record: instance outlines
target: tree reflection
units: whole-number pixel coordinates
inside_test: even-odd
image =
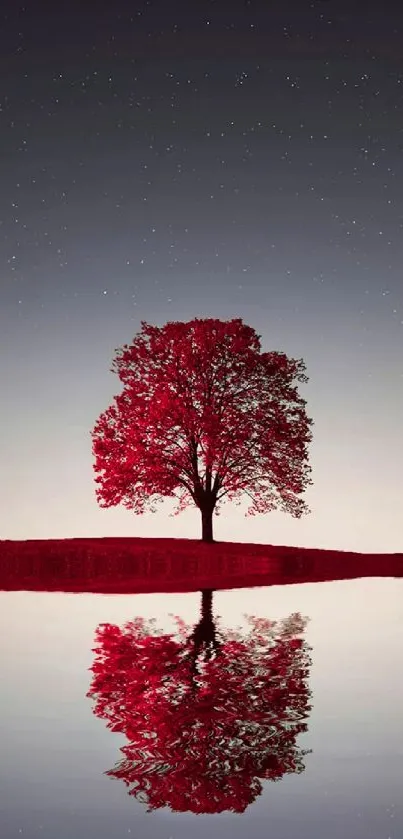
[[[307,730],[306,718],[311,708],[309,687],[310,649],[302,637],[308,620],[295,613],[281,623],[247,616],[248,630],[221,630],[212,615],[212,591],[202,591],[201,619],[193,630],[176,616],[176,632],[165,634],[158,631],[155,620],[135,619],[122,627],[102,623],[97,630],[92,682],[87,696],[94,700],[94,713],[105,720],[112,731],[123,733],[129,742],[120,749],[124,758],[106,775],[124,780],[130,794],[147,805],[149,811],[162,807],[197,813],[242,812],[262,792],[262,779],[279,780],[283,775],[303,772],[305,751],[296,746],[296,737]]]

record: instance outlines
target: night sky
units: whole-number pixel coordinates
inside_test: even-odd
[[[198,510],[171,517],[172,502],[159,506],[157,513],[138,517],[124,509],[101,510],[96,503],[90,432],[97,418],[120,389],[119,380],[109,372],[115,348],[133,339],[143,320],[156,324],[199,317],[242,318],[261,335],[263,350],[280,350],[305,361],[310,382],[301,389],[314,422],[311,458],[313,485],[305,495],[313,513],[298,521],[282,513],[244,518],[245,507],[225,503],[215,523],[215,538],[369,551],[402,550],[403,466],[403,185],[403,7],[387,13],[387,6],[328,0],[289,2],[116,2],[108,3],[25,4],[3,2],[0,20],[0,463],[0,538],[39,538],[111,535],[201,537]]]

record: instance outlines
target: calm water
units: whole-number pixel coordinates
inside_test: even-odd
[[[195,766],[205,766],[208,755],[214,755],[217,793],[204,796],[210,807],[229,808],[218,814],[175,812],[167,806],[147,812],[147,805],[130,795],[124,781],[105,775],[124,759],[120,749],[130,742],[129,732],[111,731],[88,695],[93,674],[95,635],[98,625],[110,622],[122,631],[127,621],[156,618],[153,646],[143,644],[142,659],[138,659],[142,622],[138,621],[121,658],[106,649],[99,689],[114,719],[123,719],[136,735],[144,720],[157,720],[156,701],[141,705],[132,691],[140,672],[170,693],[171,708],[178,701],[189,673],[188,661],[170,649],[163,658],[160,636],[175,631],[174,614],[186,622],[181,650],[200,617],[201,593],[126,595],[0,592],[0,652],[2,676],[0,694],[0,834],[3,839],[22,836],[31,839],[107,839],[130,836],[169,839],[205,837],[207,831],[218,837],[271,837],[287,839],[401,839],[403,832],[402,780],[403,776],[402,654],[403,642],[403,579],[367,579],[251,588],[213,592],[212,610],[220,650],[205,667],[211,667],[213,698],[207,697],[204,713],[199,699],[182,702],[184,717],[181,730],[176,717],[160,719],[165,765],[158,768],[157,746],[152,739],[140,767],[126,764],[126,774],[158,792],[160,802],[176,799],[177,807],[202,798]],[[305,630],[284,637],[277,643],[278,663],[270,685],[248,631],[246,615],[280,622],[298,614],[308,619]],[[176,788],[172,791],[166,766],[175,751],[184,764],[175,766]],[[265,764],[269,779],[262,779],[262,747],[262,742],[273,742],[272,756]],[[193,672],[195,697],[204,677],[201,653],[198,668]],[[191,741],[182,739],[192,723],[192,706],[200,727]],[[235,814],[230,805],[237,797],[246,801],[244,812]],[[245,645],[237,646],[230,633],[237,627]],[[291,642],[298,636],[308,646],[303,661],[301,647]],[[169,660],[169,679],[161,682],[161,672]],[[232,793],[224,797],[223,786],[235,780]],[[268,626],[260,622],[260,634],[267,642]],[[286,690],[272,693],[276,677]],[[237,716],[247,720],[234,736]],[[269,688],[271,699],[263,709],[263,692]]]

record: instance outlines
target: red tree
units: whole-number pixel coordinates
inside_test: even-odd
[[[296,614],[280,624],[249,617],[250,631],[246,636],[239,631],[222,633],[215,628],[211,612],[211,592],[203,592],[203,616],[191,636],[187,626],[177,618],[178,634],[159,634],[153,621],[147,623],[141,617],[120,627],[104,624],[97,629],[92,683],[88,695],[95,700],[94,713],[105,720],[112,731],[124,733],[130,743],[120,748],[124,758],[107,775],[124,781],[131,795],[148,805],[149,810],[168,806],[175,811],[214,813],[226,811],[242,812],[262,791],[261,779],[279,780],[285,773],[302,773],[304,752],[296,746],[296,736],[307,729],[305,720],[310,709],[307,682],[310,662],[309,648],[301,637],[307,621]]]
[[[117,373],[124,387],[114,402],[98,419],[92,432],[98,502],[105,507],[123,504],[138,514],[155,509],[154,503],[168,496],[179,500],[174,516],[193,503],[202,511],[202,540],[213,541],[212,518],[224,496],[239,503],[245,493],[252,502],[246,514],[265,513],[280,507],[297,518],[310,510],[300,496],[310,483],[307,447],[312,437],[303,399],[298,394],[296,382],[307,382],[303,360],[291,359],[281,352],[261,352],[260,338],[253,329],[241,320],[196,319],[189,322],[170,322],[161,328],[142,322],[142,328],[131,344],[117,350],[111,370]]]

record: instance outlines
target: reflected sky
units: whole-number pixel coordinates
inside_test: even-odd
[[[279,621],[297,611],[310,618],[304,635],[313,652],[309,683],[312,694],[308,731],[297,739],[300,748],[313,750],[305,759],[306,769],[301,775],[287,775],[278,783],[263,782],[263,793],[241,816],[231,813],[209,816],[171,813],[166,808],[147,815],[143,806],[128,796],[123,784],[107,777],[104,772],[115,765],[124,736],[110,732],[94,715],[87,696],[96,627],[105,621],[121,625],[137,616],[157,619],[162,631],[173,631],[172,613],[194,626],[199,617],[200,593],[119,596],[11,592],[0,594],[0,655],[3,670],[0,700],[0,736],[3,758],[0,768],[0,787],[3,791],[2,836],[6,839],[22,834],[27,837],[101,839],[113,836],[169,837],[204,836],[207,828],[223,835],[266,837],[269,828],[278,839],[323,839],[324,833],[332,839],[345,834],[360,839],[398,838],[403,832],[403,813],[399,803],[403,765],[403,726],[398,697],[403,695],[403,678],[399,665],[403,640],[403,582],[395,579],[367,579],[214,592],[214,613],[226,627],[246,626],[244,613]]]

